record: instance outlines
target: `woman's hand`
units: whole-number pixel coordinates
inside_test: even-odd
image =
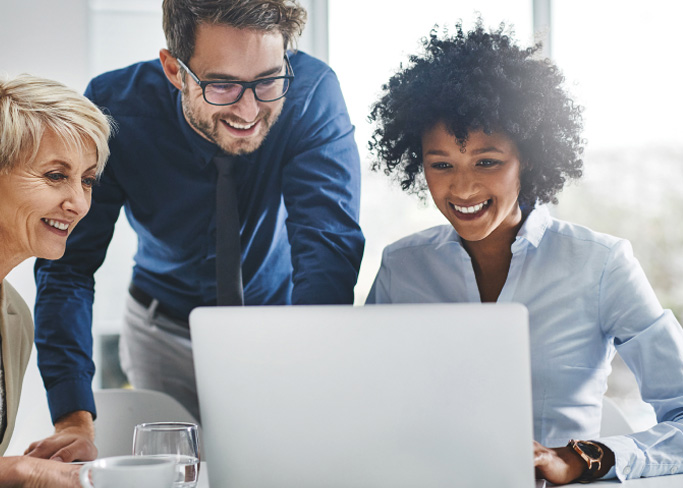
[[[536,470],[536,478],[542,478],[557,485],[570,483],[577,480],[584,472],[587,466],[586,462],[570,447],[548,448],[534,441],[534,463]],[[604,453],[600,469],[595,474],[596,479],[600,478],[606,474],[614,464],[614,454],[610,449],[605,446],[601,445]]]
[[[24,488],[75,488],[80,487],[79,476],[80,465],[74,465],[27,457],[0,457],[0,488],[7,488],[19,487]]]
[[[547,448],[534,440],[534,463],[536,470],[536,478],[542,478],[555,484],[566,484],[574,481],[581,476],[586,468],[586,462],[572,449],[568,447],[554,448]]]
[[[65,462],[94,460],[97,456],[97,450],[94,444],[94,426],[92,416],[88,411],[77,411],[64,416],[55,423],[55,433],[50,437],[32,443],[25,452],[27,456]]]

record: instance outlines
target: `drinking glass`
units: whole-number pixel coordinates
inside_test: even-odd
[[[133,455],[139,455],[169,458],[175,461],[176,467],[176,475],[173,488],[196,488],[198,478],[200,457],[199,450],[198,427],[193,423],[171,422],[140,423],[135,427],[133,443]]]

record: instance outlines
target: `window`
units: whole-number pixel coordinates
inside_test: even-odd
[[[683,315],[683,229],[677,223],[683,215],[683,138],[681,79],[679,19],[683,11],[682,5],[664,0],[625,3],[615,0],[592,1],[588,0],[553,0],[552,5],[552,33],[553,57],[565,74],[568,84],[577,101],[585,107],[584,117],[586,145],[584,178],[561,194],[556,213],[559,217],[586,225],[596,230],[629,239],[664,308],[671,308],[680,320]]]

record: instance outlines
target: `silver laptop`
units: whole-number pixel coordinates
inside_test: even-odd
[[[319,488],[482,487],[529,488],[534,486],[531,390],[527,309],[517,304],[428,304],[416,305],[245,307],[198,308],[189,316],[210,488]]]

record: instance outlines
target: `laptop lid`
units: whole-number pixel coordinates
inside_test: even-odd
[[[210,487],[312,487],[483,487],[527,488],[534,486],[531,390],[527,309],[519,304],[424,304],[416,305],[245,307],[196,308],[189,317]]]

